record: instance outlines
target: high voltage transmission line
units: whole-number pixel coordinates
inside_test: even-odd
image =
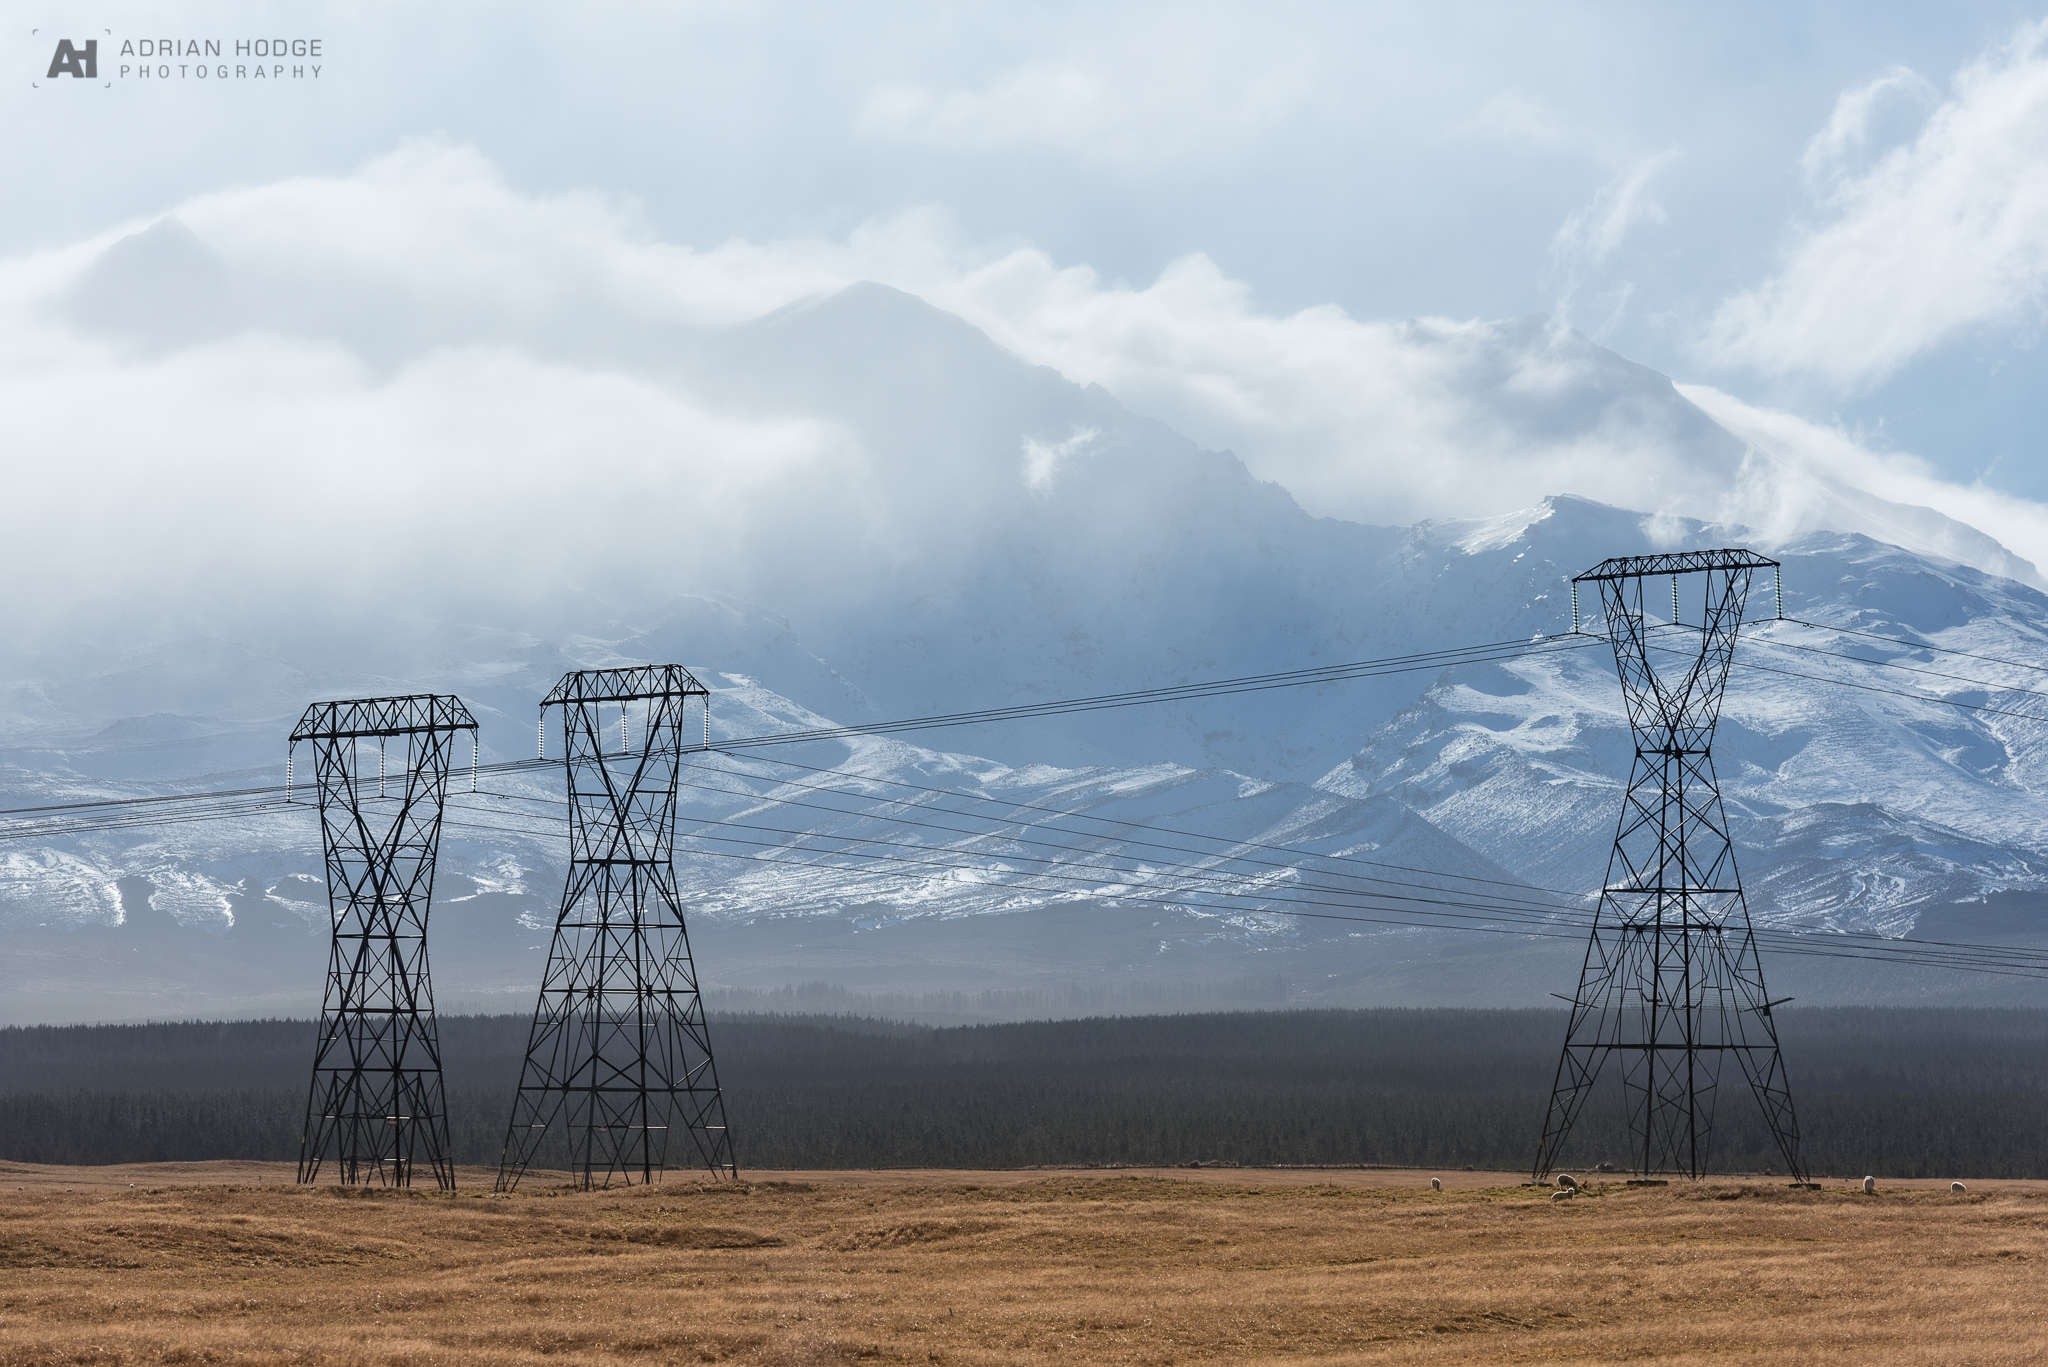
[[[1524,896],[1492,895],[1484,902],[1304,883],[1286,876],[1305,873],[1300,864],[1227,852],[1254,849],[1310,860],[1358,864],[1468,883],[1579,897],[1559,890],[1098,817],[1088,812],[1005,800],[863,775],[846,778],[1048,817],[1215,842],[1227,851],[1206,851],[1130,837],[1096,837],[1116,844],[1193,856],[1204,863],[1149,859],[1138,869],[1015,855],[1046,870],[1006,871],[1011,879],[1102,883],[1106,875],[1176,880],[1169,897],[1142,896],[1121,883],[1114,900],[1186,907],[1190,900],[1256,902],[1259,906],[1222,908],[1229,915],[1283,915],[1391,926],[1562,938],[1556,928],[1587,923],[1586,912]],[[1579,632],[1152,689],[858,725],[725,739],[711,749],[728,757],[822,774],[842,772],[737,750],[1010,721],[1270,690],[1562,653],[1604,644],[1604,639]],[[287,800],[286,784],[0,809],[0,841],[296,813],[304,804]],[[754,853],[698,850],[704,856],[840,872],[852,866],[817,862],[824,857],[912,867],[882,876],[921,878],[915,867],[988,872],[958,849],[696,818],[699,825],[782,837],[775,841],[703,834],[689,838],[744,846]],[[1824,933],[1840,947],[1821,947],[1821,933],[1760,929],[1755,934],[1776,952],[2032,977],[2048,975],[2048,954],[2017,947],[1890,938],[1858,933]],[[690,787],[841,816],[1109,858],[1098,851],[1033,837],[971,830],[865,810],[841,808],[692,782]],[[1743,641],[1967,683],[1974,687],[2048,697],[2048,692],[1752,635]],[[1739,661],[1739,667],[1905,698],[2048,722],[2047,716]],[[1789,624],[2046,674],[2048,668],[1855,629],[1783,617]],[[554,768],[535,758],[472,766],[473,779]],[[930,860],[811,847],[819,843],[902,848],[954,857]],[[452,826],[540,839],[559,833],[499,823],[449,820]],[[1407,905],[1375,908],[1275,895],[1275,888]],[[866,797],[827,785],[759,776],[756,780],[820,794]],[[924,799],[895,798],[881,803],[973,820],[971,813],[920,806]],[[1426,885],[1326,870],[1315,875],[1426,889]],[[1215,871],[1221,866],[1245,864],[1281,871],[1271,875],[1235,876]],[[1043,829],[1045,824],[1011,816],[993,829]],[[560,798],[478,792],[479,797],[560,803]],[[1388,911],[1381,917],[1347,915],[1331,907]],[[470,807],[458,781],[450,805]],[[767,852],[774,849],[818,857],[797,860]],[[1479,919],[1510,924],[1468,924]]]
[[[712,748],[721,752],[1016,720],[1304,686],[1568,652],[1605,644],[1603,639],[1581,631],[1298,670],[1119,693],[848,726],[724,739]],[[0,809],[0,840],[261,814],[289,807],[290,786],[273,784],[234,789],[91,800]],[[1933,703],[2048,722],[2047,716],[1738,661],[1738,667]],[[1752,636],[1743,641],[1834,656],[1862,664],[1934,674],[1978,687],[2048,697],[2048,692],[1833,652]],[[2048,668],[1858,630],[1785,618],[1775,619],[1818,630],[1839,632],[2048,674]],[[471,766],[475,777],[552,769],[545,759],[523,759]]]
[[[1546,636],[1518,642],[1498,642],[1299,670],[1104,695],[848,726],[727,739],[716,748],[724,750],[814,742],[1016,720],[1329,683],[1586,649],[1601,643],[1592,637]],[[198,819],[256,814],[289,806],[290,783],[257,787],[0,809],[0,840],[85,832],[131,824],[172,824],[184,818],[178,803],[202,812]],[[550,761],[539,758],[472,765],[472,777],[553,769]],[[39,817],[42,823],[3,824],[10,817]],[[169,808],[171,815],[138,814],[130,809]],[[199,805],[217,802],[241,804],[217,812]]]
[[[1420,928],[1481,929],[1470,921],[1511,922],[1522,929],[1483,927],[1513,934],[1542,933],[1542,927],[1588,924],[1587,914],[1564,904],[1491,894],[1488,899],[1369,874],[1303,870],[1300,865],[1224,852],[1196,851],[1155,841],[1108,838],[1116,843],[1197,855],[1203,862],[1148,860],[1136,868],[1101,861],[1135,858],[1027,834],[998,834],[1021,825],[1014,817],[979,830],[694,783],[710,791],[829,813],[856,821],[923,828],[1088,857],[1095,862],[1012,854],[992,855],[877,838],[766,826],[724,818],[685,818],[706,829],[690,838],[745,847],[755,854],[700,849],[696,853],[728,858],[764,860],[818,871],[848,872],[849,865],[823,862],[833,857],[883,865],[988,873],[988,858],[1046,866],[1042,869],[1006,869],[1005,887],[1026,879],[1084,885],[1092,889],[1115,877],[1134,877],[1153,889],[1177,894],[1167,899],[1117,891],[1113,898],[1186,906],[1192,899],[1257,902],[1256,906],[1226,908],[1231,912],[1314,916]],[[1831,949],[1824,954],[1937,967],[2000,970],[2048,967],[2048,955],[2016,947],[1902,940],[1848,933],[1828,933],[1868,953]],[[1368,865],[1535,892],[1551,890],[1474,876],[1418,869],[1288,847],[1187,833],[1232,847],[1283,851],[1307,860]],[[1130,824],[1063,809],[1016,803],[892,780],[863,777],[857,781],[909,788],[923,793],[1130,828]],[[1301,896],[1304,892],[1406,905],[1382,908],[1390,917],[1330,917],[1327,912],[1290,911],[1287,906],[1354,906]],[[1248,863],[1318,878],[1349,878],[1362,885],[1342,886],[1218,872],[1222,866]],[[1790,952],[1821,953],[1811,932],[1758,930],[1759,937]],[[554,828],[467,822],[474,827],[539,838],[551,837]],[[485,793],[485,797],[560,805],[560,800],[542,796]],[[797,784],[804,791],[864,797],[825,785]],[[1445,894],[1427,897],[1370,886],[1377,883]],[[714,834],[718,829],[781,837],[772,841]],[[909,850],[926,857],[864,853],[862,847]],[[917,808],[923,812],[975,819],[973,813]],[[818,857],[800,860],[763,853],[776,850]],[[765,760],[778,766],[814,770],[789,760]],[[1172,828],[1135,827],[1153,834]]]
[[[1457,911],[1427,912],[1371,906],[1370,900],[1395,900],[1368,890],[1333,889],[1352,901],[1275,897],[1263,892],[1229,893],[1203,889],[1162,897],[1120,883],[1105,899],[1240,916],[1272,915],[1413,929],[1431,929],[1580,941],[1591,916],[1561,907],[1555,917],[1538,918],[1490,903],[1444,900],[1440,903]],[[2048,952],[2023,948],[1887,938],[1850,932],[1799,932],[1759,928],[1755,937],[1779,953],[2034,978],[2048,977]],[[879,876],[909,879],[929,876],[911,870],[989,873],[986,863],[967,862],[964,857],[918,859],[900,855],[876,855],[853,850],[811,850],[781,842],[753,841],[738,837],[712,837],[721,843],[744,845],[756,853],[696,849],[695,855],[829,873],[864,871],[848,865],[780,856],[771,851],[842,857],[862,864],[898,866],[879,870]],[[1071,861],[1038,860],[1079,872],[1069,875],[1040,871],[1013,871],[1014,877],[996,886],[1019,887],[1026,880],[1083,884],[1101,893],[1107,875],[1136,872]],[[447,826],[537,838],[559,834],[554,828],[450,818]],[[1248,906],[1195,906],[1196,900],[1253,902]],[[1329,908],[1389,911],[1386,916],[1363,916]],[[913,847],[936,857],[957,852],[927,847]],[[1071,892],[1068,888],[1025,887],[1031,891]],[[1846,941],[1841,947],[1826,947],[1825,940]],[[1151,871],[1173,876],[1170,868]]]
[[[1577,900],[1586,898],[1589,894],[1528,884],[1390,863],[1352,855],[1331,855],[1301,848],[1179,830],[1171,827],[1138,824],[1065,809],[1020,803],[970,794],[957,789],[940,789],[896,779],[858,775],[854,781],[898,787],[933,796],[953,797],[1012,810],[1021,810],[1089,821],[1126,830],[1142,831],[1151,834],[1169,834],[1224,844],[1229,850],[1256,849],[1293,855],[1297,858],[1381,868],[1484,885],[1494,885],[1526,892],[1540,892]],[[1300,868],[1298,863],[1250,859],[1245,856],[1213,851],[1194,851],[1149,840],[1114,837],[1118,843],[1197,855],[1203,858],[1235,863],[1248,862],[1291,870]],[[1976,949],[2024,955],[2031,951],[2009,946],[1980,946],[1932,941],[1905,941],[1879,936],[1863,936],[1879,945],[1905,943],[1954,949]],[[1493,900],[1482,905],[1488,908],[1500,907],[1504,902],[1548,911],[1575,914],[1568,905],[1525,898],[1501,898],[1496,893]],[[747,755],[748,761],[824,774],[837,772],[782,759]],[[795,780],[764,779],[760,781],[796,786],[858,798],[865,795],[823,785],[802,784]],[[1386,879],[1378,875],[1339,875],[1404,886],[1420,886]],[[870,813],[843,809],[826,809],[860,819],[870,819]],[[1856,939],[1860,932],[1829,932]],[[999,824],[998,828],[1022,824],[1013,819]],[[970,817],[969,813],[938,809],[948,814]],[[1086,835],[1080,832],[1065,832],[1053,827],[1062,834]],[[765,800],[788,801],[767,796]],[[1022,837],[1004,837],[1013,840],[1026,840]],[[1072,850],[1085,847],[1063,846]],[[1791,932],[1758,932],[1782,934]]]

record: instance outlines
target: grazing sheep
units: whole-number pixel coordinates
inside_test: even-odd
[[[1966,1185],[1960,1181],[1952,1181],[1950,1189],[1952,1194],[1964,1194],[1967,1190]]]
[[[1867,1176],[1863,1179],[1862,1188],[1865,1194],[1874,1194],[1876,1185],[1874,1176],[1865,1175]]]
[[[1570,1187],[1551,1193],[1551,1202],[1567,1201],[1573,1199],[1576,1189]]]
[[[1430,1179],[1431,1190],[1440,1192],[1442,1189],[1442,1184],[1440,1179],[1434,1177]]]
[[[1580,1185],[1576,1178],[1568,1174],[1562,1174],[1555,1181],[1560,1188],[1571,1190],[1576,1190]]]

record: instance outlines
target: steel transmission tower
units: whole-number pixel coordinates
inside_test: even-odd
[[[1640,1173],[1675,1172],[1698,1178],[1706,1168],[1720,1068],[1731,1054],[1741,1067],[1795,1183],[1807,1180],[1794,1110],[1768,997],[1711,757],[1711,744],[1753,571],[1778,564],[1742,549],[1611,559],[1573,580],[1574,604],[1579,584],[1598,583],[1635,744],[1635,758],[1532,1174],[1546,1179],[1605,1062],[1620,1055],[1627,1115]],[[1681,580],[1703,590],[1686,609],[1681,609]],[[1661,622],[1663,586],[1669,578],[1671,617]]]
[[[567,1139],[571,1166],[583,1187],[658,1180],[675,1130],[689,1137],[685,1153],[719,1177],[737,1174],[672,863],[675,808],[687,702],[695,698],[708,709],[709,693],[684,667],[665,665],[575,672],[565,676],[541,706],[562,706],[569,802],[570,866],[497,1181],[499,1191],[512,1189],[552,1132]]]
[[[428,1164],[441,1191],[455,1189],[426,941],[432,884],[452,754],[458,731],[476,735],[476,723],[458,698],[446,695],[414,695],[312,704],[291,734],[291,743],[312,742],[330,903],[332,940],[319,1039],[313,1066],[298,1181],[311,1184],[329,1157],[338,1163],[342,1182],[410,1187],[416,1161]]]

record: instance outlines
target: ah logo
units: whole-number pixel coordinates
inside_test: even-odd
[[[66,74],[75,78],[88,79],[97,79],[97,40],[86,40],[81,50],[68,39],[59,40],[47,74],[50,79]]]

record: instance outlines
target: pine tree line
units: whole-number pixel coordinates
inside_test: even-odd
[[[1519,1169],[1532,1157],[1564,1023],[1560,1011],[1316,1011],[1103,1018],[941,1028],[839,1016],[721,1017],[712,1028],[741,1164],[757,1168],[937,1166],[998,1167],[1078,1163],[1374,1164]],[[306,1020],[0,1029],[0,1158],[48,1164],[298,1158],[314,1029]],[[2048,1177],[2048,1012],[1842,1009],[1779,1013],[1811,1168],[1821,1173]],[[446,1017],[441,1023],[454,1157],[460,1163],[497,1163],[526,1040],[524,1017]],[[1714,1166],[1736,1172],[1783,1167],[1740,1077],[1721,1085]],[[1589,1105],[1566,1160],[1631,1166],[1617,1091]]]

